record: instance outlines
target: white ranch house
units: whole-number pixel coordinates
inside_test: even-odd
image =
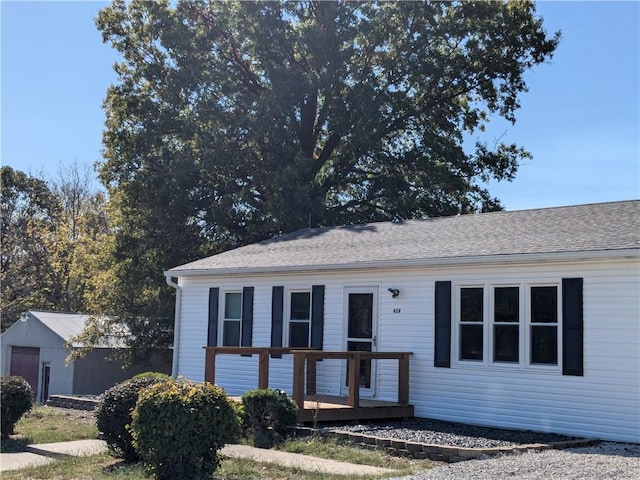
[[[205,380],[206,347],[292,347],[330,352],[409,352],[408,399],[415,416],[482,425],[551,432],[620,441],[640,442],[640,200],[596,204],[302,230],[170,269],[165,274],[170,285],[177,289],[173,374],[199,381]],[[293,355],[278,355],[274,349],[269,356],[217,355],[214,380],[233,396],[263,384],[292,393],[294,378],[303,376],[303,369],[293,365]],[[395,402],[403,389],[395,360],[361,360],[349,375],[359,381],[359,398]],[[330,396],[348,395],[346,362],[337,353],[314,365],[314,393]],[[258,359],[268,359],[267,373],[258,380]]]

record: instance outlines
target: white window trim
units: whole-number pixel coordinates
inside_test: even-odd
[[[523,362],[523,355],[525,355],[526,344],[523,333],[523,326],[525,305],[523,291],[523,284],[511,282],[509,283],[488,283],[484,286],[490,291],[487,292],[488,302],[487,332],[484,334],[488,341],[487,350],[488,348],[487,357],[488,362],[491,366],[519,368]],[[494,361],[494,353],[495,341],[493,333],[496,323],[500,325],[509,325],[509,323],[503,322],[495,322],[495,288],[506,288],[508,287],[514,287],[518,288],[518,297],[519,301],[518,320],[519,333],[518,340],[518,362],[508,362]]]
[[[453,329],[454,335],[452,335],[454,359],[453,363],[461,365],[485,365],[487,358],[487,331],[488,305],[486,284],[473,282],[475,283],[466,283],[456,284],[453,290],[454,294],[453,311]],[[460,320],[461,312],[461,290],[467,288],[483,288],[483,320],[482,324],[483,328],[483,360],[460,359],[461,347],[460,343],[461,337],[461,324]]]
[[[452,361],[452,366],[510,371],[514,370],[543,372],[562,374],[562,368],[562,283],[562,279],[532,279],[521,281],[510,281],[499,279],[495,281],[475,282],[456,282],[452,284]],[[530,346],[531,336],[531,287],[543,287],[552,286],[557,288],[557,321],[555,325],[557,329],[557,364],[552,365],[538,364],[531,363],[531,350]],[[519,362],[493,362],[493,356],[494,340],[493,335],[494,291],[495,287],[519,287]],[[461,293],[462,288],[483,288],[483,360],[468,360],[460,359],[461,350],[460,341],[461,330],[460,325],[460,303]]]
[[[238,321],[238,319],[227,319],[225,315],[226,295],[236,293],[240,294],[240,317],[239,321],[240,325],[240,331],[238,348],[242,342],[242,335],[243,293],[243,289],[220,290],[218,333],[218,346],[224,346],[224,325],[226,321]]]
[[[528,282],[525,284],[526,288],[526,294],[527,306],[525,320],[525,327],[527,339],[526,350],[526,365],[528,369],[553,372],[562,372],[562,359],[563,331],[562,327],[563,323],[562,312],[562,280],[550,282],[549,281],[535,282]],[[557,322],[555,325],[557,329],[557,343],[556,347],[557,353],[557,364],[553,365],[549,364],[537,364],[531,363],[532,353],[530,347],[530,334],[533,323],[531,321],[531,287],[556,287],[557,299]]]
[[[290,347],[290,323],[302,323],[304,320],[296,320],[292,322],[291,317],[291,298],[293,293],[309,293],[309,320],[308,318],[309,329],[307,345],[311,347],[311,326],[313,315],[313,295],[311,287],[302,287],[300,288],[292,288],[286,290],[285,301],[283,307],[284,322],[283,323],[283,345]]]

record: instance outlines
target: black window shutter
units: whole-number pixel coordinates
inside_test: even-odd
[[[563,375],[583,376],[583,278],[567,278],[562,280],[562,313],[563,343]]]
[[[217,346],[218,321],[219,309],[219,288],[210,288],[209,293],[209,301],[208,324],[207,346]]]
[[[252,347],[253,314],[253,305],[254,287],[243,287],[242,304],[242,327],[241,346]]]
[[[451,281],[435,281],[435,321],[434,366],[450,368],[451,346]]]
[[[324,301],[325,285],[314,285],[312,288],[312,307],[311,330],[311,343],[310,347],[316,349],[323,349],[324,315]]]
[[[271,336],[271,347],[282,347],[283,331],[283,296],[284,286],[274,286],[272,289],[272,313]]]

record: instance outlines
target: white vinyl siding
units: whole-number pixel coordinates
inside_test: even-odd
[[[178,349],[178,374],[200,382],[204,376],[204,347],[207,338],[208,288],[218,287],[223,291],[241,290],[243,285],[255,285],[253,346],[270,346],[272,286],[282,284],[286,290],[304,289],[311,285],[325,285],[324,350],[344,349],[344,290],[350,286],[379,284],[378,304],[379,320],[377,349],[381,351],[411,351],[410,370],[410,403],[415,406],[415,416],[501,427],[545,431],[622,441],[640,442],[640,275],[640,262],[637,258],[629,259],[447,267],[384,269],[343,272],[280,274],[199,278],[180,277],[182,290],[180,345]],[[531,286],[559,285],[561,278],[583,278],[584,338],[584,376],[562,376],[561,354],[556,365],[529,365],[529,357],[518,359],[526,366],[521,368],[494,363],[452,362],[451,368],[434,368],[434,287],[436,281],[449,280],[456,286],[473,285],[520,286],[520,297],[527,297]],[[238,395],[257,386],[257,358],[224,355],[217,358],[215,381],[231,394]],[[339,394],[345,365],[337,359],[318,363],[318,394]],[[397,393],[397,361],[379,361],[376,380],[378,399],[394,401]],[[285,355],[280,359],[270,359],[270,386],[291,392],[292,355]],[[520,323],[530,329],[527,299],[520,303]],[[388,287],[399,288],[400,296],[394,299],[387,291]],[[561,329],[558,325],[558,341],[561,345]]]

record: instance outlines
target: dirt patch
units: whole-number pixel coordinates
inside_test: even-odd
[[[94,411],[65,408],[49,406],[43,406],[42,408],[47,410],[53,413],[64,416],[72,420],[82,420],[95,421]]]

